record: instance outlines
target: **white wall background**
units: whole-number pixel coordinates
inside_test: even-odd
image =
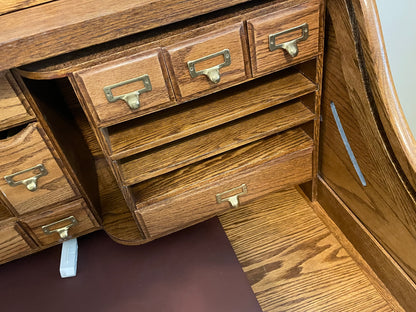
[[[415,15],[416,9],[416,0],[376,0],[383,32],[388,57],[391,70],[398,96],[409,125],[414,137],[416,138],[416,19]]]

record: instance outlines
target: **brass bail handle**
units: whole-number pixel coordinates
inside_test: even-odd
[[[247,188],[246,184],[242,184],[242,185],[218,194],[216,194],[216,200],[219,204],[223,202],[228,201],[230,204],[232,208],[238,208],[240,204],[239,199],[241,195],[247,194]],[[240,191],[239,193],[235,194],[236,191]],[[230,195],[232,194],[234,194],[234,195]]]
[[[37,183],[39,178],[48,174],[47,170],[43,164],[39,164],[35,166],[18,172],[17,172],[13,174],[4,176],[4,178],[9,185],[13,187],[15,187],[19,185],[25,185],[25,186],[29,191],[33,192],[37,190],[38,189],[38,185]],[[15,181],[14,178],[19,175],[27,172],[31,172],[32,171],[36,171],[39,172],[35,175],[26,179]]]
[[[309,31],[308,24],[304,22],[304,24],[285,30],[281,32],[269,35],[269,50],[274,51],[278,49],[282,49],[286,51],[291,57],[295,57],[299,54],[298,44],[299,42],[307,40],[309,36]],[[283,43],[277,44],[276,43],[278,37],[291,32],[297,31],[298,30],[302,30],[302,35],[297,38]]]
[[[221,78],[220,73],[220,69],[227,66],[231,65],[231,57],[229,49],[224,49],[224,50],[208,55],[198,59],[187,62],[189,72],[191,77],[194,78],[199,76],[204,75],[213,83],[216,84],[220,82]],[[217,57],[218,56],[223,56],[224,62],[218,65],[202,70],[196,71],[195,65],[198,63]]]
[[[58,233],[61,239],[62,240],[66,240],[70,238],[68,232],[70,228],[78,223],[77,219],[73,216],[68,216],[70,217],[65,218],[49,224],[47,225],[42,226],[42,229],[45,234],[49,234]],[[62,226],[55,229],[51,229],[52,227],[59,226],[62,222]]]
[[[152,87],[150,79],[148,74],[146,74],[141,76],[124,81],[120,82],[107,86],[103,88],[104,93],[108,101],[111,103],[121,100],[125,102],[130,108],[132,110],[138,109],[140,106],[140,95],[144,93],[152,91]],[[132,83],[137,81],[142,81],[144,85],[144,88],[137,90],[124,94],[118,96],[114,96],[112,90],[115,88],[128,84]]]

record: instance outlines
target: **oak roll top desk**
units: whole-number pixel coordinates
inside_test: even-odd
[[[266,194],[296,185],[314,202],[319,202],[402,305],[410,310],[415,299],[416,261],[416,214],[415,210],[416,160],[414,140],[408,130],[390,79],[374,3],[356,0],[198,1],[124,1],[115,8],[112,1],[58,0],[16,11],[18,6],[5,8],[0,16],[0,173],[0,262],[6,262],[101,228],[120,244],[142,244],[242,205]]]

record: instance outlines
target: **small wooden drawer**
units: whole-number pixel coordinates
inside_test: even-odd
[[[87,233],[99,228],[99,226],[93,215],[92,215],[83,199],[79,199],[70,203],[49,209],[45,211],[27,216],[21,219],[21,222],[27,226],[31,231],[33,233],[36,240],[41,246],[49,246],[65,239],[73,238]],[[61,238],[66,235],[66,238]]]
[[[75,78],[83,96],[87,107],[97,125],[108,125],[128,120],[143,115],[173,104],[173,96],[169,80],[167,77],[165,66],[160,61],[160,49],[155,49],[150,51],[126,57],[74,73]]]
[[[300,129],[295,129],[250,144],[240,148],[217,156],[206,161],[189,166],[169,174],[146,181],[131,188],[138,201],[136,213],[137,218],[142,222],[149,237],[156,237],[179,229],[215,215],[229,208],[236,208],[253,199],[279,189],[305,182],[312,178],[312,154],[313,144],[311,139]]]
[[[0,73],[0,130],[3,130],[7,128],[27,122],[34,119],[33,113],[13,78],[10,72],[6,71]]]
[[[177,98],[181,100],[214,92],[246,79],[247,75],[244,59],[247,54],[244,50],[243,24],[234,25],[180,42],[164,48],[168,66]]]
[[[295,6],[274,12],[266,15],[251,19],[247,21],[252,69],[254,77],[278,70],[300,62],[312,57],[318,53],[319,33],[319,4],[311,5],[308,3],[302,3]]]
[[[0,141],[0,171],[2,174],[0,181],[0,190],[8,200],[15,211],[19,214],[24,214],[55,203],[74,197],[76,194],[68,181],[49,148],[44,134],[37,123],[32,123],[15,135]]]
[[[23,236],[19,233],[15,218],[11,218],[0,222],[0,263],[7,262],[5,261],[11,260],[17,257],[25,254],[31,251],[32,248]]]

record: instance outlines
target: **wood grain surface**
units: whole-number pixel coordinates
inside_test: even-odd
[[[97,159],[96,164],[101,202],[101,207],[102,225],[107,234],[114,240],[119,243],[127,245],[136,245],[144,242],[144,237],[139,229],[127,204],[119,188],[112,172],[105,159],[101,158],[102,159]]]
[[[115,5],[113,0],[60,0],[4,15],[0,19],[0,60],[0,70],[7,69],[79,49],[89,46],[123,37],[135,33],[158,27],[241,3],[247,2],[247,0],[209,0],[205,1],[195,0],[180,2],[173,0],[160,0],[156,1],[144,0],[140,1],[134,0],[125,0]],[[161,14],[161,7],[164,11],[170,14]]]
[[[0,202],[0,221],[2,221],[10,218],[14,216],[13,215],[9,210],[6,205],[6,204],[1,201]]]
[[[246,68],[246,63],[245,58],[248,54],[245,43],[245,35],[242,22],[196,37],[187,39],[186,41],[176,43],[163,49],[168,68],[173,85],[175,93],[180,101],[184,100],[196,95],[211,93],[215,90],[219,90],[246,79],[250,76]],[[190,74],[187,62],[202,58],[224,50],[227,49],[230,51],[231,64],[220,69],[220,81],[216,84],[212,82],[204,75],[198,76],[193,78]],[[195,64],[195,70],[198,71],[214,67],[225,62],[224,56],[220,56]]]
[[[358,63],[358,58],[347,5],[343,0],[328,2],[328,10],[330,17],[327,29],[327,48],[323,89],[322,114],[323,118],[320,151],[322,177],[341,199],[353,212],[414,281],[416,280],[416,264],[413,250],[416,250],[416,229],[414,225],[416,221],[416,203],[411,190],[404,184],[383,138],[384,134],[374,114],[373,108],[369,102]],[[331,112],[330,101],[334,102],[347,137],[366,181],[366,186],[362,185],[347,153]]]
[[[298,63],[318,53],[319,44],[319,2],[315,1],[310,1],[306,3],[301,3],[289,8],[275,12],[253,19],[247,21],[248,34],[250,49],[251,63],[254,77],[285,67]],[[269,46],[269,35],[275,34],[301,25],[305,23],[308,23],[309,34],[308,39],[297,44],[299,51],[298,56],[292,57],[283,49],[278,49],[274,51],[270,51]],[[300,37],[302,32],[298,30],[276,37],[276,44],[284,43]]]
[[[137,208],[137,215],[144,223],[149,236],[155,236],[181,228],[212,216],[216,213],[230,207],[228,202],[217,204],[215,195],[246,184],[248,192],[240,197],[240,203],[244,204],[254,199],[281,188],[305,182],[312,178],[311,173],[312,140],[301,130],[295,129],[283,134],[259,141],[241,148],[213,158],[206,162],[186,167],[185,173],[180,170],[170,176],[181,177],[186,174],[187,183],[182,183],[177,186],[178,180],[171,177],[158,177],[156,184],[152,181],[135,187],[134,193],[138,199]],[[157,182],[162,183],[163,187],[150,190],[144,187],[157,184]]]
[[[272,193],[236,210],[230,210],[220,216],[220,220],[243,268],[250,282],[263,311],[297,311],[366,311],[370,312],[393,311],[393,309],[377,291],[346,251],[316,215],[302,196],[294,188],[277,193]]]
[[[56,206],[52,208],[44,210],[35,214],[30,214],[23,217],[19,220],[29,229],[33,236],[40,246],[46,247],[57,243],[61,241],[59,234],[55,232],[50,234],[44,233],[42,226],[47,225],[62,220],[71,216],[75,217],[77,223],[70,227],[68,231],[68,235],[73,238],[90,232],[99,228],[99,225],[91,213],[88,207],[83,199],[81,199],[62,205]],[[50,231],[70,224],[70,221],[63,221],[57,225],[50,227]]]
[[[351,1],[356,17],[356,21],[359,32],[358,36],[362,51],[361,69],[366,77],[365,84],[367,93],[372,105],[376,107],[375,113],[377,113],[383,126],[386,136],[385,140],[391,148],[393,153],[397,160],[403,173],[403,179],[408,180],[412,188],[416,190],[416,141],[407,123],[406,118],[403,113],[390,70],[381,27],[375,1],[374,0],[368,1],[355,0]]]
[[[377,240],[344,202],[340,199],[323,179],[319,177],[318,190],[318,195],[319,205],[322,206],[326,213],[352,244],[362,257],[385,286],[406,311],[414,311],[414,299],[416,296],[416,285],[408,276],[399,265]],[[398,307],[395,311],[401,311]]]
[[[134,55],[92,67],[86,70],[74,73],[75,79],[78,83],[80,89],[84,96],[87,106],[95,120],[96,125],[101,126],[117,123],[145,114],[149,113],[158,108],[164,107],[174,104],[169,79],[167,75],[164,63],[159,61],[160,48],[137,55]],[[140,107],[136,109],[131,109],[125,101],[119,100],[115,102],[109,102],[103,90],[105,87],[139,77],[148,74],[151,85],[151,91],[140,94],[139,99],[140,103]],[[112,95],[117,96],[133,92],[144,88],[143,82],[131,83],[112,89]]]
[[[290,103],[263,111],[256,114],[192,136],[152,150],[119,161],[118,166],[122,179],[126,185],[131,185],[162,174],[169,172],[187,165],[219,154],[238,147],[291,128],[314,119],[314,114],[300,102]]]
[[[37,5],[49,2],[55,0],[2,0],[0,4],[0,15],[19,10],[31,7]]]
[[[0,117],[0,130],[2,130],[27,122],[34,120],[33,113],[28,104],[22,93],[18,88],[14,80],[9,71],[0,72],[0,108],[1,112]]]
[[[245,116],[282,103],[316,90],[316,85],[299,73],[294,71],[286,71],[259,80],[250,82],[195,101],[189,102],[168,110],[161,111],[156,115],[149,115],[130,122],[109,127],[107,140],[109,144],[112,159],[118,159],[162,145],[173,141]]]
[[[301,130],[297,128],[277,135],[268,139],[263,139],[229,152],[217,156],[202,162],[188,166],[162,176],[151,179],[131,187],[132,191],[136,198],[139,206],[143,203],[152,200],[152,198],[167,198],[173,194],[177,194],[185,190],[199,185],[205,181],[215,178],[219,175],[226,173],[239,172],[250,169],[261,163],[265,163],[281,156],[293,153],[299,150],[308,150],[311,146],[311,139]]]
[[[3,175],[9,175],[27,169],[31,168],[39,164],[43,164],[48,172],[48,174],[38,179],[38,189],[33,192],[29,191],[24,185],[19,185],[15,187],[9,186],[4,178],[0,179],[0,188],[18,214],[22,214],[39,209],[46,206],[60,202],[75,196],[76,194],[49,149],[39,131],[38,124],[34,123],[29,125],[23,130],[15,136],[0,141],[0,170]],[[15,181],[33,176],[33,172],[19,175],[13,178]]]
[[[26,254],[32,251],[31,247],[25,239],[23,238],[15,227],[16,225],[16,218],[11,218],[0,222],[0,264],[8,261],[19,256]]]

